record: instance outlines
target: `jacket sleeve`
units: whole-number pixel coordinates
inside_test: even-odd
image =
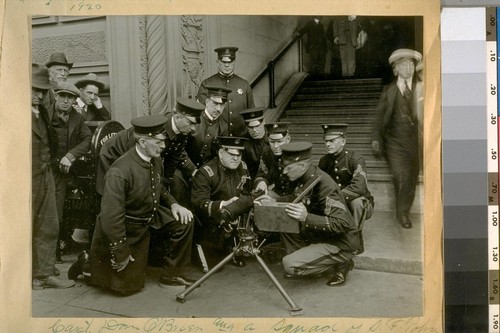
[[[252,87],[251,89],[250,83],[246,83],[248,84],[247,89],[246,95],[247,99],[247,108],[255,108],[255,104],[253,94]]]
[[[183,148],[182,151],[178,157],[177,163],[177,167],[179,168],[186,179],[190,179],[194,171],[197,169],[196,166],[189,157],[187,153],[185,148]]]
[[[111,116],[109,111],[104,106],[104,105],[100,108],[98,109],[94,104],[94,119],[92,120],[102,121],[106,121],[111,119]]]
[[[78,140],[78,144],[74,148],[70,149],[67,155],[69,154],[75,159],[77,159],[84,155],[88,153],[90,149],[92,134],[90,130],[83,120],[83,118],[79,121]]]
[[[191,193],[191,199],[194,209],[205,218],[211,217],[215,215],[219,210],[220,205],[222,201],[213,201],[210,199],[211,195],[211,185],[210,178],[203,169],[200,169],[193,178]]]
[[[352,179],[349,185],[343,188],[342,191],[344,198],[347,203],[360,196],[361,196],[368,191],[366,164],[364,158],[361,156],[354,155],[356,156],[350,156],[348,161],[349,165],[349,169],[352,173]]]
[[[303,224],[303,228],[307,230],[322,232],[334,235],[346,233],[352,229],[353,225],[352,216],[348,211],[344,202],[339,193],[338,188],[331,188],[328,186],[323,186],[320,182],[317,197],[323,210],[322,214],[308,213],[306,220]],[[314,195],[311,201],[315,200]]]
[[[379,141],[381,144],[383,141],[383,124],[384,118],[388,104],[387,95],[388,87],[385,87],[380,97],[377,109],[377,117],[376,117],[373,129],[372,136],[372,141]]]
[[[114,260],[119,262],[124,260],[131,254],[127,243],[125,221],[126,200],[125,195],[127,192],[127,183],[126,178],[122,171],[116,168],[112,168],[107,172],[105,179],[104,193],[102,199],[101,211],[99,216],[101,228],[108,242],[108,247]]]
[[[206,100],[208,91],[205,84],[205,81],[202,81],[198,90],[198,92],[196,96],[197,101],[202,104],[205,105]]]

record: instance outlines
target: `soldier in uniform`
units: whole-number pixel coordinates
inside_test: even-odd
[[[79,95],[79,91],[74,85],[67,82],[60,82],[54,90],[55,94],[55,102],[48,110],[49,119],[58,136],[59,147],[55,159],[55,163],[53,172],[56,189],[56,199],[60,226],[59,241],[59,245],[57,251],[57,260],[62,262],[61,253],[72,231],[71,226],[64,224],[63,214],[68,182],[71,178],[70,174],[70,169],[75,161],[89,152],[92,134],[85,122],[85,118],[73,108],[73,104]]]
[[[338,185],[358,228],[360,237],[360,246],[356,254],[360,254],[364,252],[364,244],[362,234],[363,222],[371,217],[373,212],[374,202],[373,197],[368,189],[367,170],[364,158],[354,151],[345,149],[346,139],[346,131],[348,124],[328,124],[322,125],[324,132],[324,138],[327,154],[320,159],[318,165],[319,168],[329,174]]]
[[[53,155],[57,153],[57,135],[51,126],[47,111],[42,104],[48,89],[52,88],[49,78],[49,71],[44,65],[32,64],[32,104],[31,108],[32,130],[32,210],[33,217],[32,226],[32,251],[33,255],[32,272],[32,289],[37,290],[48,288],[68,288],[74,285],[73,281],[61,280],[54,275],[58,275],[55,265],[56,261],[56,249],[59,226],[55,193],[55,188],[51,164]]]
[[[165,126],[168,137],[165,141],[165,149],[162,154],[164,161],[164,170],[165,184],[167,188],[171,188],[174,173],[176,168],[182,170],[184,176],[188,179],[195,173],[196,167],[187,155],[185,148],[188,137],[195,132],[196,128],[200,122],[200,116],[205,107],[201,104],[189,99],[183,98],[178,98],[176,108],[173,112],[167,115],[168,119]],[[97,192],[102,194],[104,176],[111,165],[116,160],[135,145],[133,126],[119,133],[104,143],[100,151],[97,170],[96,181],[96,186]],[[170,193],[178,200],[179,200],[175,193]]]
[[[408,49],[398,49],[391,54],[389,61],[393,68],[393,73],[398,78],[385,88],[380,98],[378,108],[378,116],[374,125],[372,147],[376,155],[382,155],[387,159],[391,172],[395,190],[396,204],[396,214],[402,228],[412,228],[412,223],[409,217],[409,213],[414,200],[420,165],[421,134],[419,133],[422,110],[420,110],[421,102],[422,82],[419,81],[415,71],[416,64],[422,60],[422,56],[419,52]]]
[[[312,144],[307,142],[297,142],[283,145],[282,150],[283,154],[282,159],[283,172],[292,182],[296,182],[297,186],[293,194],[274,199],[267,195],[257,199],[284,202],[291,202],[285,206],[285,213],[300,224],[300,234],[294,234],[283,233],[282,237],[287,254],[282,260],[286,278],[292,278],[321,275],[333,271],[331,277],[327,282],[327,286],[340,286],[345,284],[347,275],[354,265],[352,259],[359,244],[357,228],[343,198],[340,189],[328,174],[312,164],[311,160],[312,152]],[[305,189],[309,189],[301,202],[293,203],[297,195]],[[313,186],[313,182],[319,177],[319,182]]]
[[[90,254],[92,284],[108,288],[122,295],[127,295],[141,290],[144,286],[150,238],[150,229],[168,228],[170,236],[171,250],[160,278],[159,285],[190,285],[194,282],[182,275],[184,267],[190,263],[192,232],[192,215],[190,211],[179,205],[162,184],[163,166],[160,156],[165,147],[165,142],[168,138],[165,127],[168,117],[158,115],[140,117],[132,120],[136,145],[117,160],[107,172],[101,204],[101,210],[98,216],[92,242]]]
[[[218,73],[213,75],[202,82],[200,86],[196,97],[199,102],[203,103],[207,98],[208,93],[207,86],[221,86],[232,90],[228,95],[228,101],[224,110],[222,117],[228,121],[230,136],[243,136],[246,132],[246,128],[243,119],[240,115],[240,111],[255,107],[252,91],[249,82],[234,73],[236,58],[237,47],[221,47],[214,50],[218,55],[217,65],[218,67]]]
[[[112,119],[110,113],[102,104],[99,95],[104,89],[104,84],[98,80],[97,74],[90,73],[83,78],[75,83],[75,86],[80,89],[80,96],[77,100],[77,106],[76,104],[77,111],[83,115],[87,121],[104,121]]]
[[[247,128],[247,134],[245,137],[249,139],[245,143],[245,149],[243,153],[243,160],[247,165],[250,175],[254,179],[256,178],[264,148],[268,146],[268,139],[264,124],[264,112],[265,108],[252,108],[244,111],[240,113],[244,120]]]
[[[269,144],[263,151],[261,160],[254,184],[256,189],[259,189],[272,196],[280,196],[288,194],[293,190],[293,186],[286,177],[284,177],[282,173],[281,158],[282,153],[281,146],[290,142],[291,138],[288,128],[290,123],[284,122],[274,122],[276,123],[265,124]]]
[[[218,142],[220,146],[217,157],[202,166],[193,178],[191,197],[196,216],[202,221],[203,230],[202,243],[207,247],[218,250],[217,256],[226,255],[227,248],[234,245],[232,239],[227,238],[219,227],[230,230],[230,223],[235,223],[241,215],[247,213],[253,206],[253,199],[250,193],[252,185],[246,165],[242,160],[242,154],[245,138],[233,137],[219,137]],[[246,265],[240,258],[233,257],[233,264],[240,267]]]

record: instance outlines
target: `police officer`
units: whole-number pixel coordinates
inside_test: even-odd
[[[286,214],[297,221],[300,225],[300,234],[281,234],[287,254],[282,260],[286,278],[291,278],[321,275],[333,270],[331,277],[327,282],[327,286],[340,286],[345,284],[348,272],[353,268],[353,253],[359,246],[357,228],[343,198],[340,189],[327,173],[312,165],[312,144],[308,142],[297,142],[282,145],[282,160],[283,172],[292,182],[296,182],[297,186],[293,194],[278,198],[277,201],[290,202],[285,208]],[[296,196],[305,189],[309,189],[301,201],[297,203],[292,203]],[[276,200],[267,195],[260,197],[259,200]],[[314,181],[319,177],[319,182],[314,185]]]
[[[250,86],[249,82],[234,73],[236,58],[237,47],[227,46],[214,49],[218,56],[217,63],[218,69],[218,73],[213,75],[202,82],[200,86],[196,97],[198,101],[202,103],[206,100],[208,93],[207,86],[221,86],[232,90],[228,95],[228,101],[223,113],[222,117],[226,119],[229,124],[229,131],[231,136],[243,136],[246,132],[245,123],[239,113],[244,110],[255,107],[252,90]]]
[[[364,158],[354,151],[345,149],[347,124],[325,124],[321,126],[324,131],[324,138],[327,154],[319,160],[318,167],[330,175],[339,187],[358,228],[360,236],[360,246],[356,254],[360,254],[364,252],[364,244],[362,234],[363,222],[371,217],[373,211],[374,201],[373,197],[368,189],[367,170]]]
[[[132,120],[133,132],[136,144],[113,164],[106,174],[100,214],[97,219],[90,252],[91,270],[91,283],[110,289],[124,295],[139,291],[144,287],[145,273],[148,260],[148,250],[150,239],[150,229],[157,229],[167,228],[170,235],[171,254],[165,258],[166,264],[160,277],[160,286],[171,285],[190,285],[193,281],[183,276],[183,269],[190,263],[192,232],[192,215],[190,211],[179,205],[162,184],[163,166],[160,156],[165,148],[165,142],[168,138],[165,128],[168,117],[158,115],[140,117]]]
[[[245,138],[235,137],[219,137],[218,142],[220,146],[217,157],[202,166],[193,178],[191,197],[196,215],[202,222],[203,227],[202,243],[207,247],[225,252],[230,246],[234,245],[232,239],[228,239],[221,231],[220,224],[226,230],[231,227],[230,223],[236,223],[239,217],[248,212],[253,206],[253,199],[250,193],[252,185],[246,165],[242,160]],[[245,265],[244,261],[236,257],[232,260],[234,265],[241,267]]]
[[[253,108],[243,111],[240,113],[244,120],[247,128],[247,133],[245,137],[249,139],[245,143],[245,149],[243,155],[243,160],[247,164],[250,175],[253,179],[255,179],[260,163],[263,152],[265,147],[268,146],[268,139],[264,124],[264,112],[265,108]]]
[[[282,145],[289,143],[291,139],[291,136],[288,128],[290,123],[286,122],[273,122],[275,123],[265,124],[269,144],[263,151],[261,160],[255,181],[255,188],[263,191],[273,196],[280,196],[288,194],[293,190],[293,186],[287,178],[283,176],[282,171],[281,159],[282,151],[281,149]]]

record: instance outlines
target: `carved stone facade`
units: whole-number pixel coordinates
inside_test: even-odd
[[[183,15],[181,18],[181,34],[182,56],[182,64],[181,95],[190,98],[195,98],[198,89],[202,81],[206,76],[203,64],[204,62],[205,25],[203,16],[187,15]]]
[[[150,110],[149,99],[149,93],[148,70],[147,42],[146,22],[147,20],[146,16],[139,16],[139,47],[140,59],[139,63],[140,69],[142,93],[142,96],[141,100],[143,105],[143,110]]]
[[[76,34],[49,36],[51,37],[42,37],[33,39],[32,48],[33,62],[41,63],[45,63],[50,56],[52,52],[63,50],[70,61],[77,63],[107,61],[106,35],[104,31],[99,31],[97,32],[84,32]]]

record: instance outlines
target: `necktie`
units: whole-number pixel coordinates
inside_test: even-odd
[[[405,84],[403,96],[405,97],[405,99],[409,100],[411,95],[411,91],[406,80],[405,79]]]

